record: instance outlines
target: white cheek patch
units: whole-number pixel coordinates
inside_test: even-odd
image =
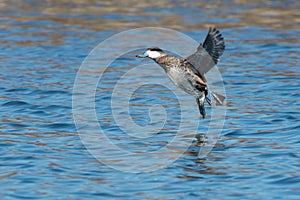
[[[149,57],[154,59],[160,57],[161,55],[159,52],[155,51],[147,50],[146,52]]]

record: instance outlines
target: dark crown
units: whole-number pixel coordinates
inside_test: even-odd
[[[148,48],[147,50],[154,51],[162,52],[164,51],[157,47],[150,47],[152,48]]]

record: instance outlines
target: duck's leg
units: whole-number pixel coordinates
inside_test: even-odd
[[[207,103],[211,106],[211,98],[210,100],[207,96],[205,99]]]
[[[197,106],[198,104],[199,111],[203,118],[205,118],[206,114],[206,112],[204,106],[204,101],[202,99],[198,98],[196,98]]]

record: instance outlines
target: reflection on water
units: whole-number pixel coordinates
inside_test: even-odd
[[[119,199],[244,199],[299,199],[300,138],[298,132],[300,127],[299,86],[299,43],[299,1],[247,1],[243,0],[221,1],[115,1],[75,0],[27,1],[5,0],[0,2],[0,63],[0,148],[2,153],[0,157],[0,196],[6,199],[42,198],[47,197],[55,199],[63,198],[82,199],[106,198]],[[76,73],[82,61],[97,44],[118,31],[145,26],[172,28],[185,33],[199,41],[205,36],[206,30],[211,24],[220,27],[227,43],[227,49],[219,65],[225,83],[227,96],[227,114],[222,136],[208,157],[200,159],[196,156],[200,149],[208,121],[202,119],[197,138],[181,158],[166,168],[149,173],[130,174],[117,171],[101,164],[90,155],[82,144],[75,128],[72,113],[72,89]],[[121,73],[141,63],[132,56],[124,55],[106,72],[96,94],[96,107],[98,119],[109,133],[111,140],[130,151],[138,150],[149,151],[164,146],[175,133],[178,126],[178,103],[171,92],[160,86],[154,85],[139,88],[130,101],[132,118],[139,124],[148,124],[152,121],[146,113],[152,105],[164,105],[167,112],[167,128],[149,140],[132,140],[115,127],[109,111],[109,95]],[[157,65],[156,80],[166,78]],[[185,133],[187,137],[196,133]],[[135,78],[136,82],[143,81]]]

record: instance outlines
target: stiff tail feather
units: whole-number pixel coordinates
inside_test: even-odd
[[[222,105],[224,100],[225,100],[225,96],[222,95],[214,92],[210,91],[211,95],[213,96],[216,101],[216,105]]]

